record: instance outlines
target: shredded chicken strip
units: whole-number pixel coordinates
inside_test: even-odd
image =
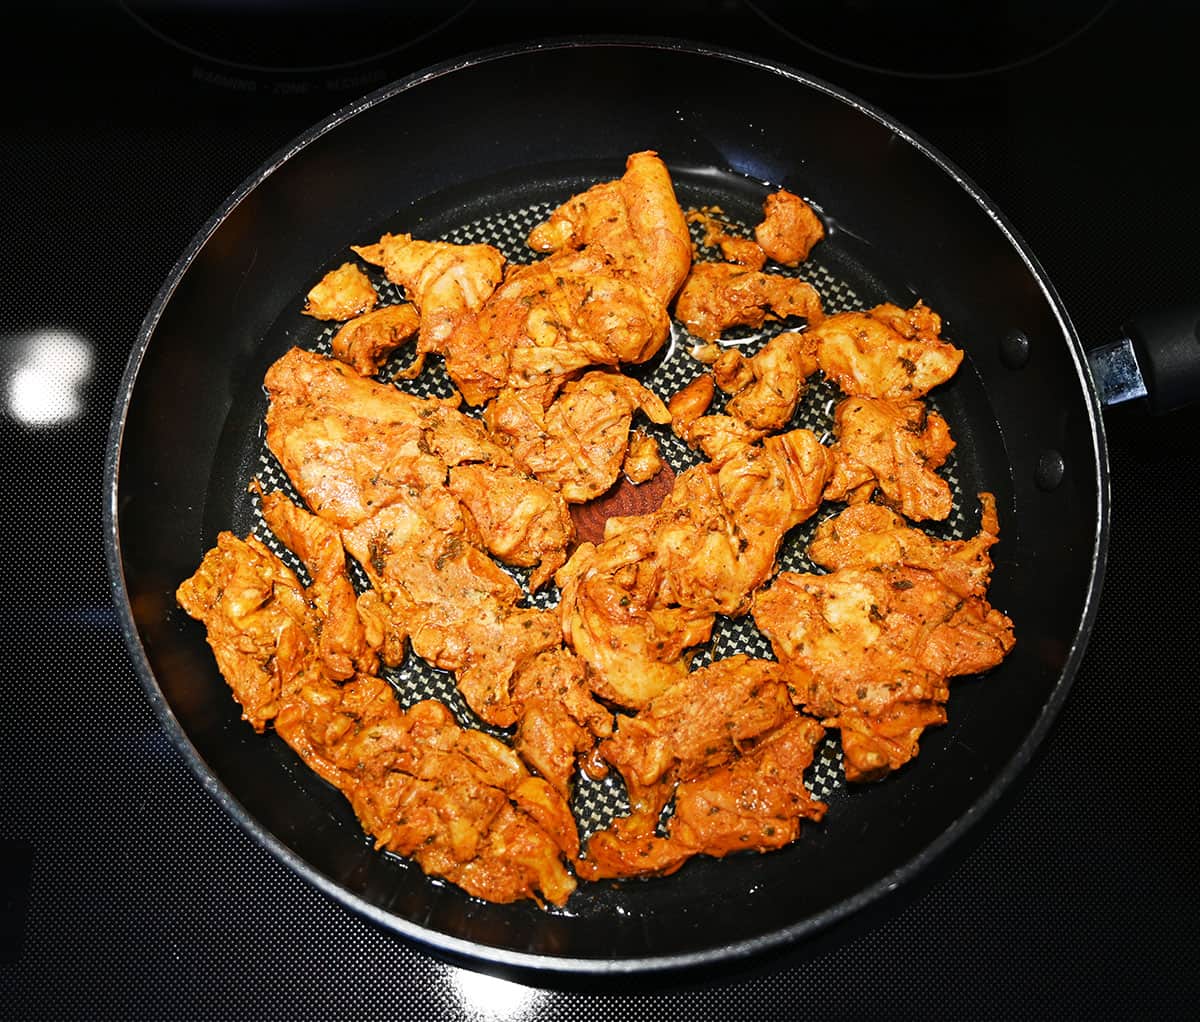
[[[738,655],[715,662],[688,675],[654,698],[637,715],[619,715],[617,734],[599,745],[600,755],[623,775],[632,811],[657,816],[667,804],[678,781],[692,780],[738,756],[739,750],[764,733],[789,721],[794,715],[783,669],[775,662]]]
[[[385,233],[376,244],[350,247],[366,262],[381,266],[389,280],[402,286],[408,298],[421,311],[417,357],[406,376],[414,377],[421,372],[426,354],[433,352],[446,353],[446,346],[455,327],[465,317],[481,308],[501,281],[505,262],[501,253],[492,246],[481,244],[458,245],[447,242],[412,239],[411,235]]]
[[[614,270],[637,281],[663,306],[670,302],[683,283],[691,263],[691,242],[684,215],[678,204],[668,170],[658,155],[650,150],[629,155],[622,178],[595,185],[559,206],[544,223],[535,227],[528,238],[530,247],[542,253],[584,249],[603,253]]]
[[[768,734],[732,762],[678,785],[674,794],[674,812],[668,824],[668,835],[662,838],[655,833],[656,815],[641,812],[617,819],[608,829],[593,834],[587,844],[586,857],[575,862],[576,875],[589,880],[666,875],[677,871],[689,858],[700,854],[718,858],[741,851],[763,852],[785,846],[798,838],[802,819],[820,821],[828,807],[813,797],[802,780],[825,730],[813,719],[798,715]]]
[[[739,264],[753,270],[761,270],[766,263],[767,255],[754,239],[739,236],[731,233],[731,225],[721,218],[722,210],[718,207],[709,207],[697,210],[689,210],[686,215],[687,222],[700,224],[704,228],[703,247],[718,249],[726,262]]]
[[[637,429],[630,435],[628,447],[622,465],[622,472],[625,478],[636,485],[646,482],[655,477],[665,466],[658,443],[655,438]]]
[[[705,462],[681,474],[658,510],[653,514],[609,519],[601,544],[582,543],[555,577],[562,590],[560,605],[565,639],[592,668],[596,693],[623,706],[639,707],[688,673],[686,650],[708,638],[715,613],[737,615],[749,609],[749,594],[771,575],[783,534],[816,511],[828,473],[827,452],[810,431],[798,430],[744,448],[720,466]]]
[[[589,669],[586,663],[567,649],[559,647],[543,652],[527,662],[515,675],[512,687],[513,697],[523,708],[512,745],[525,763],[565,797],[569,797],[571,782],[578,760],[593,753],[597,738],[606,738],[612,734],[613,714],[593,698],[587,679]]]

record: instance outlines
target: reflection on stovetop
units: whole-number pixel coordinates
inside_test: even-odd
[[[999,205],[1054,279],[1086,344],[1110,340],[1130,313],[1194,296],[1199,278],[1200,192],[1186,146],[1195,91],[1190,40],[1166,5],[1077,1],[1028,15],[1033,4],[999,5],[1026,21],[924,33],[917,17],[973,5],[910,3],[901,26],[870,0],[829,0],[807,24],[787,18],[808,5],[742,0],[400,4],[352,0],[333,14],[316,2],[276,31],[282,3],[80,2],[35,11],[20,50],[42,58],[38,75],[12,61],[1,68],[10,97],[0,178],[0,279],[6,282],[0,330],[0,440],[6,478],[0,535],[6,569],[6,712],[0,715],[0,916],[0,1012],[16,1017],[126,1015],[148,1006],[162,1016],[241,1014],[299,1016],[307,1007],[339,1005],[342,1014],[495,1019],[603,1015],[598,1001],[479,977],[412,952],[321,898],[258,849],[196,785],[166,741],[125,654],[103,558],[101,504],[107,429],[128,353],[152,298],[194,233],[242,180],[297,133],[387,81],[469,51],[533,38],[598,33],[681,37],[758,54],[808,71],[892,114],[947,155]],[[999,999],[1001,1015],[1027,1007],[1162,1014],[1200,995],[1192,894],[1172,878],[1192,875],[1187,829],[1173,814],[1189,799],[1186,721],[1200,713],[1185,676],[1198,651],[1190,600],[1200,420],[1193,412],[1150,423],[1131,410],[1108,418],[1117,519],[1104,607],[1083,675],[1023,803],[948,882],[894,923],[810,968],[789,958],[738,986],[713,986],[708,1004],[721,1017],[775,1017],[790,1003],[829,1013],[967,1016]],[[1156,729],[1143,767],[1125,768],[1129,707]],[[697,1011],[686,995],[672,1002],[623,1001],[628,1018]],[[1004,869],[1016,853],[1044,864],[1040,876],[1011,878]],[[341,985],[328,990],[320,965]]]

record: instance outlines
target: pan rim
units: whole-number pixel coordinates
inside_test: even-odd
[[[206,791],[257,844],[327,897],[372,923],[434,953],[440,952],[468,963],[554,974],[598,977],[680,971],[752,959],[768,951],[795,945],[855,916],[928,869],[994,808],[1026,769],[1057,718],[1080,665],[1099,609],[1110,530],[1110,479],[1102,413],[1082,346],[1060,297],[1027,244],[977,185],[939,150],[872,104],[808,73],[750,53],[687,40],[650,36],[595,35],[552,38],[479,50],[437,63],[390,83],[346,105],[286,143],[241,182],[216,212],[205,221],[172,267],[143,320],[119,385],[108,429],[103,493],[104,545],[112,595],[126,646],[144,691],[176,749]],[[191,264],[231,212],[283,164],[318,139],[355,116],[419,85],[482,64],[578,47],[626,47],[660,50],[741,64],[827,94],[889,129],[953,179],[996,225],[1031,273],[1052,311],[1068,347],[1088,413],[1097,481],[1096,534],[1091,553],[1090,575],[1079,625],[1057,680],[1014,754],[971,806],[912,858],[854,895],[796,923],[750,938],[701,950],[615,959],[546,955],[480,944],[424,927],[371,904],[316,869],[255,819],[208,765],[173,712],[156,679],[134,617],[123,566],[118,505],[121,460],[126,422],[139,372],[161,316]]]

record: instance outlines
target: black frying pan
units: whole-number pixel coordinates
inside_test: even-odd
[[[859,913],[927,869],[1009,789],[1046,734],[1069,689],[1095,615],[1108,535],[1109,487],[1099,397],[1068,315],[1032,254],[983,195],[939,154],[886,116],[828,85],[758,59],[682,44],[589,41],[491,53],[446,64],[382,89],[310,131],[256,173],[202,229],[157,296],[130,360],[111,426],[106,549],[126,637],[149,696],[170,735],[203,784],[258,842],[322,891],[393,932],[473,964],[592,974],[710,965],[812,938]],[[173,593],[225,527],[243,533],[255,524],[245,484],[261,471],[262,376],[269,364],[313,327],[297,314],[306,288],[357,244],[392,228],[432,238],[463,224],[496,224],[513,211],[541,208],[590,183],[619,176],[626,153],[656,149],[670,166],[685,206],[703,197],[753,221],[765,192],[781,185],[815,201],[831,230],[818,252],[823,270],[859,304],[923,299],[944,316],[949,336],[967,352],[964,368],[936,397],[957,439],[955,487],[967,514],[977,488],[997,493],[1001,524],[991,599],[1014,619],[1019,643],[1004,664],[985,679],[961,680],[952,691],[949,726],[926,733],[918,760],[880,785],[834,791],[826,821],[805,828],[797,844],[772,855],[694,861],[670,879],[581,887],[563,912],[482,903],[369,846],[344,800],[306,769],[276,736],[258,737],[242,722],[197,625],[177,608]],[[1127,349],[1115,348],[1106,364],[1128,365]]]

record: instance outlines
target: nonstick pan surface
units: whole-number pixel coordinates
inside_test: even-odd
[[[639,972],[735,960],[813,936],[863,911],[934,864],[1013,783],[1042,740],[1066,694],[1095,612],[1107,535],[1107,472],[1099,409],[1070,320],[1031,254],[985,197],[925,143],[861,101],[795,72],[733,53],[651,41],[560,42],[466,58],[395,83],[316,127],[254,175],[196,237],[156,299],[131,358],[113,421],[109,459],[108,554],[127,639],[148,693],[171,735],[206,787],[260,843],[326,893],[398,934],[475,964],[578,973]],[[307,288],[358,244],[391,230],[458,241],[487,240],[524,262],[523,236],[554,204],[588,184],[619,176],[626,154],[650,147],[668,162],[683,206],[719,204],[734,219],[753,224],[766,194],[780,185],[811,199],[831,230],[802,271],[834,310],[922,299],[944,316],[947,335],[967,352],[962,370],[933,397],[959,444],[947,469],[957,510],[938,535],[967,535],[977,528],[979,490],[996,493],[1002,527],[990,600],[1014,619],[1018,645],[1000,669],[953,684],[948,727],[927,731],[918,760],[879,785],[846,787],[835,741],[823,746],[809,780],[831,809],[791,847],[770,855],[694,861],[670,879],[581,886],[563,911],[481,903],[394,856],[374,853],[343,798],[313,775],[275,735],[258,736],[243,722],[197,625],[175,605],[174,593],[224,528],[268,538],[246,484],[257,476],[268,489],[288,484],[262,444],[263,372],[291,344],[321,349],[331,332],[298,314]],[[680,335],[639,374],[665,396],[700,371]],[[466,715],[448,678],[410,659],[392,678],[402,703],[435,693]],[[585,834],[621,810],[621,792],[610,785],[581,785],[573,805]],[[709,657],[770,650],[745,622],[721,621]],[[820,384],[808,395],[795,423],[827,433],[832,390]],[[804,529],[787,543],[780,566],[803,569]],[[695,457],[664,432],[659,436],[676,470]],[[433,370],[410,388],[438,393],[448,384]],[[763,335],[738,338],[751,350]]]

